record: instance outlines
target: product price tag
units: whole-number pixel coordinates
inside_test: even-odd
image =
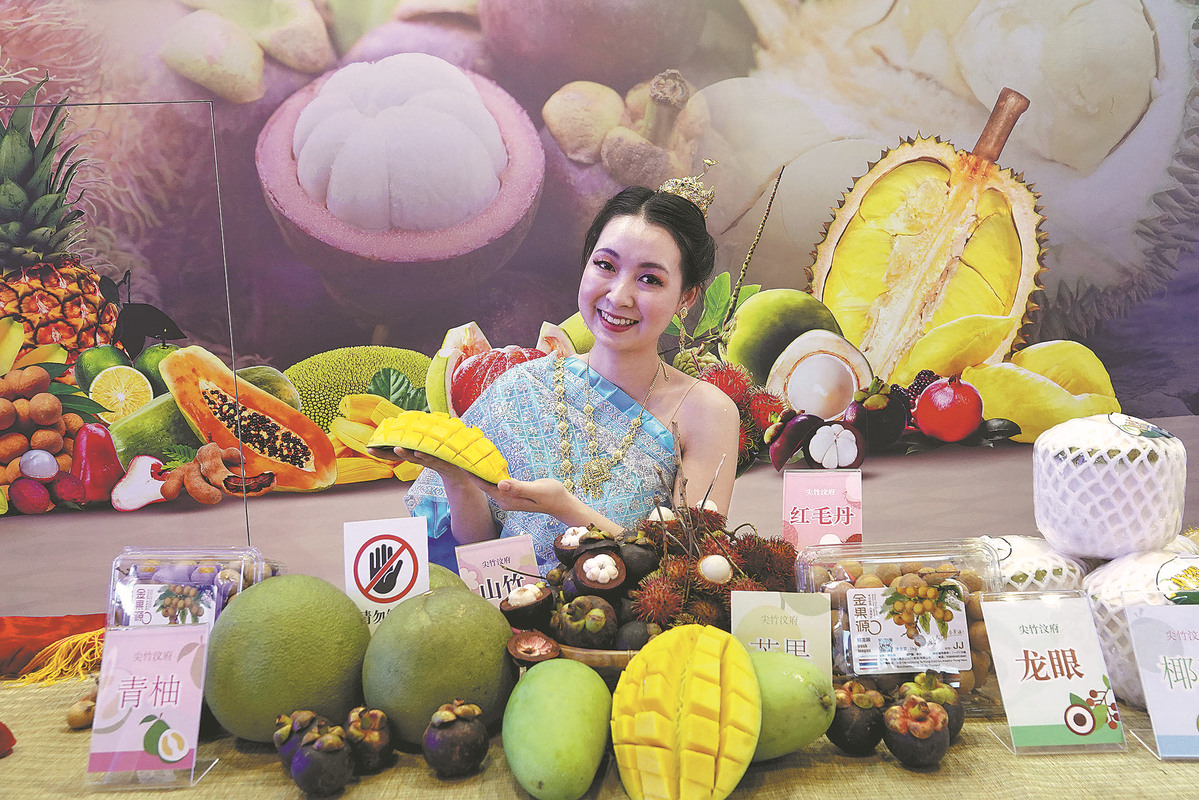
[[[530,534],[496,539],[455,547],[459,575],[470,589],[497,606],[515,589],[523,585],[535,583],[539,578],[529,577],[539,575],[537,563]]]
[[[1030,753],[1124,749],[1124,733],[1087,599],[1079,592],[984,594],[982,608],[995,669],[1007,718],[1012,748],[1017,754]]]
[[[730,593],[731,629],[733,636],[750,650],[780,651],[811,660],[827,675],[832,676],[831,653],[831,640],[829,634],[830,604],[829,595],[824,593],[801,593],[766,591],[734,591]]]
[[[345,553],[345,589],[363,613],[372,631],[403,600],[425,592],[429,588],[427,521],[421,517],[346,522],[342,525]]]
[[[798,551],[811,545],[862,541],[862,488],[861,471],[857,469],[838,470],[785,470],[783,476],[783,511],[782,534]]]
[[[1138,670],[1152,726],[1158,756],[1163,759],[1180,758],[1199,758],[1199,628],[1199,609],[1188,596],[1184,605],[1162,604],[1162,594],[1158,592],[1124,592],[1123,597],[1128,628],[1131,632]]]
[[[190,775],[195,763],[209,627],[203,624],[169,627],[110,628],[106,631],[87,771],[91,773],[139,773],[159,771],[176,771]],[[163,775],[152,783],[170,783],[172,775]]]
[[[878,674],[929,670],[960,672],[971,668],[971,658],[962,596],[955,585],[941,588],[927,587],[933,596],[909,596],[896,589],[886,588],[851,589],[847,591],[843,636],[848,642],[848,659],[855,674]]]

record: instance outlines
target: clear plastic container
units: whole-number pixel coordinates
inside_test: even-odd
[[[801,591],[830,593],[833,661],[834,672],[848,679],[868,679],[885,693],[915,673],[930,669],[944,674],[945,681],[957,686],[969,706],[971,692],[987,683],[992,672],[989,648],[981,611],[981,593],[1001,590],[1004,583],[995,548],[981,539],[897,544],[836,544],[805,547],[797,561],[797,583]]]
[[[136,627],[156,625],[211,624],[233,597],[250,586],[284,571],[281,562],[267,559],[254,547],[140,549],[127,547],[113,560],[108,607],[108,627]]]

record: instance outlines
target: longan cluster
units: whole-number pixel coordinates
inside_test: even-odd
[[[888,616],[895,624],[905,628],[907,637],[915,640],[920,626],[927,631],[934,620],[940,629],[954,618],[953,610],[949,606],[949,602],[954,602],[945,596],[952,595],[959,602],[955,589],[945,587],[908,585],[898,588],[890,601]]]
[[[204,613],[199,587],[176,584],[170,584],[160,593],[156,609],[171,624],[187,623],[189,613],[192,618],[191,622],[198,622]]]
[[[0,468],[0,486],[6,487],[21,476],[19,465],[20,457],[29,450],[43,450],[54,456],[61,471],[69,472],[72,465],[73,437],[84,423],[79,414],[64,413],[60,399],[49,391],[51,382],[50,374],[41,366],[31,366],[24,369],[13,369],[0,378]]]

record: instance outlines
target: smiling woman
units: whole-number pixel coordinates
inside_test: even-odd
[[[724,513],[731,496],[737,447],[738,411],[726,394],[660,361],[657,341],[675,314],[685,315],[713,268],[715,246],[705,226],[703,195],[632,186],[613,197],[598,214],[586,236],[577,306],[596,343],[585,356],[537,359],[511,368],[485,391],[464,415],[464,421],[481,429],[506,457],[512,478],[492,485],[454,466],[426,454],[397,450],[401,456],[428,468],[405,497],[412,514],[429,519],[430,559],[452,565],[454,545],[501,536],[531,534],[542,573],[554,566],[553,540],[568,527],[590,525],[615,533],[644,519],[655,505],[678,496],[684,482],[703,493]]]

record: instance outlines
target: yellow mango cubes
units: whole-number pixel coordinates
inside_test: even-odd
[[[621,779],[631,800],[722,800],[736,788],[754,754],[761,726],[761,696],[755,672],[746,649],[727,632],[712,626],[686,625],[665,631],[642,648],[623,671],[612,700],[612,738]]]
[[[367,445],[369,449],[401,447],[426,453],[456,465],[492,484],[509,477],[507,462],[492,442],[485,437],[479,429],[469,426],[460,419],[440,412],[403,411],[395,416],[382,419]]]

